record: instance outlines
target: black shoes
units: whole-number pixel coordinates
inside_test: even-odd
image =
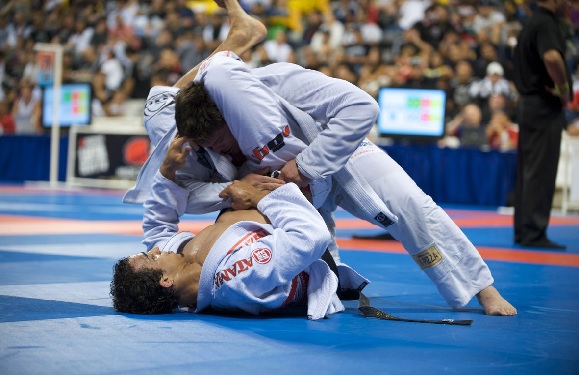
[[[546,238],[538,240],[525,242],[520,242],[520,245],[524,247],[540,248],[544,248],[561,250],[566,249],[566,246],[553,242]]]

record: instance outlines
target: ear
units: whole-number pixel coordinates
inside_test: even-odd
[[[163,275],[158,283],[162,286],[166,288],[171,287],[174,283],[174,278],[166,275]]]

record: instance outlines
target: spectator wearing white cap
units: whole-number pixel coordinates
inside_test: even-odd
[[[515,91],[510,82],[504,78],[504,71],[503,66],[498,62],[494,61],[488,64],[485,77],[471,85],[469,89],[469,95],[481,105],[481,107],[485,107],[488,101],[488,98],[492,95],[503,95],[505,98],[510,99]]]
[[[505,71],[500,63],[493,61],[487,67],[487,73],[485,77],[474,84],[470,88],[470,93],[471,97],[481,99],[488,99],[489,96],[496,94],[502,94],[509,98],[513,91],[511,84],[504,78]]]

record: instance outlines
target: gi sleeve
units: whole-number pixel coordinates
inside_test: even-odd
[[[149,250],[155,247],[166,249],[166,245],[178,234],[178,226],[180,218],[184,213],[187,205],[188,191],[167,179],[158,171],[153,180],[150,197],[145,201],[144,206],[145,210],[143,220],[144,239],[143,242]],[[186,236],[187,232],[185,232],[179,236]],[[189,238],[194,237],[189,232]]]
[[[188,156],[183,168],[176,172],[177,185],[184,188],[189,192],[185,213],[194,214],[201,214],[213,212],[229,207],[230,201],[222,199],[219,194],[225,187],[232,183],[223,178],[208,165],[203,167],[203,164],[208,164],[207,160],[201,161],[196,153],[192,151],[192,154]]]
[[[175,127],[175,97],[179,90],[173,87],[161,86],[153,86],[150,91],[145,104],[144,113],[144,122],[147,133],[153,145],[157,146],[161,140],[166,134],[174,131]]]
[[[251,71],[278,95],[294,106],[311,116],[320,126],[320,133],[296,159],[301,172],[306,176],[312,179],[329,176],[342,168],[372,128],[379,114],[379,106],[375,99],[365,92],[354,85],[344,80],[329,77],[320,72],[303,68],[297,65],[288,63],[278,63]]]
[[[219,309],[239,308],[255,314],[287,305],[299,290],[296,290],[297,276],[320,258],[330,240],[330,234],[321,216],[305,198],[297,186],[292,183],[288,183],[269,194],[258,203],[258,210],[268,217],[273,227],[270,233],[249,244],[243,245],[233,251],[220,266],[215,275],[214,295],[213,306]],[[247,228],[236,230],[227,233],[241,237],[247,234]]]
[[[290,280],[303,270],[307,266],[320,258],[328,246],[331,236],[321,215],[311,204],[296,185],[292,183],[288,183],[275,190],[259,202],[257,207],[260,212],[267,216],[274,228],[273,234],[267,239],[273,241],[271,244],[274,249],[279,249],[280,254],[287,253],[289,262],[282,262],[274,272],[279,272],[280,277]]]

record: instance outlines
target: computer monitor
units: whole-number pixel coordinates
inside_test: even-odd
[[[415,89],[384,87],[379,90],[378,99],[380,111],[377,126],[379,136],[392,138],[396,140],[405,139],[412,140],[433,141],[444,137],[445,127],[446,93],[442,90],[432,89]]]
[[[60,100],[58,100],[59,110],[59,126],[64,127],[69,127],[73,125],[90,125],[92,117],[91,105],[92,99],[92,88],[90,83],[69,83],[61,85]],[[52,127],[53,123],[54,103],[53,99],[54,95],[54,86],[43,88],[42,97],[42,123],[43,127]]]

